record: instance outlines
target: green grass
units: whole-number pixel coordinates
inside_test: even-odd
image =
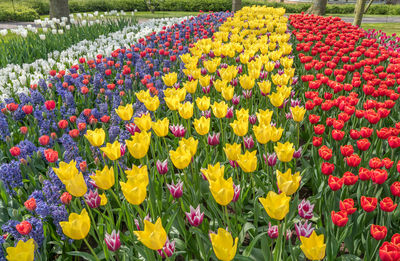
[[[394,33],[400,35],[400,23],[363,23],[361,27],[364,29],[370,29],[381,30],[387,34],[390,35]]]

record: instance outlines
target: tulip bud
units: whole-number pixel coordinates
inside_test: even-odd
[[[28,129],[26,126],[22,126],[21,128],[20,126],[20,130],[21,134],[25,135],[27,133]]]
[[[22,222],[16,225],[16,230],[22,235],[27,235],[31,232],[32,228],[32,225],[27,221],[22,221]]]
[[[19,147],[13,146],[15,147],[10,148],[9,150],[11,154],[11,155],[15,157],[20,155],[20,151],[21,152]]]
[[[252,136],[250,135],[248,136],[243,137],[243,139],[246,149],[250,149],[253,148],[254,144],[254,141]]]
[[[33,211],[37,208],[35,207],[37,207],[35,198],[31,198],[27,200],[24,202],[24,206],[28,209],[26,210]]]
[[[95,208],[99,207],[101,202],[101,198],[98,193],[96,189],[94,192],[91,190],[90,189],[89,193],[85,194],[84,197],[86,202],[90,208]]]
[[[251,115],[250,114],[249,119],[250,124],[254,125],[255,123],[256,125],[257,120],[257,116],[255,115]]]
[[[119,249],[121,245],[119,231],[117,233],[116,230],[113,230],[111,234],[105,233],[105,237],[104,239],[106,243],[106,245],[109,250],[114,252],[115,251]]]
[[[240,185],[237,185],[237,187],[234,183],[233,185],[234,191],[234,196],[232,200],[232,202],[236,202],[239,198],[241,190],[240,187]]]
[[[252,90],[243,90],[243,92],[242,93],[245,99],[250,99],[252,96]]]
[[[171,194],[175,199],[180,198],[183,194],[183,189],[182,191],[183,183],[182,181],[179,181],[175,186],[174,182],[170,185],[171,184],[167,184],[167,186]]]
[[[307,200],[303,199],[298,206],[298,210],[299,216],[305,219],[310,219],[314,216],[313,215],[314,204],[311,204],[309,200]]]
[[[263,154],[263,157],[266,164],[268,164],[268,166],[275,166],[277,162],[277,157],[275,152],[273,153],[267,153],[267,155]]]
[[[186,218],[187,216],[188,221],[191,225],[196,227],[200,225],[202,223],[204,215],[204,214],[205,213],[200,211],[200,206],[199,204],[195,210],[191,205],[190,208],[190,212],[185,212]]]
[[[302,153],[302,148],[300,147],[299,149],[294,152],[293,157],[296,158],[296,159],[301,157]]]
[[[69,205],[70,201],[71,203],[72,197],[68,192],[64,192],[61,196],[60,199],[63,204],[68,205]]]
[[[213,132],[212,136],[209,132],[207,139],[207,143],[211,146],[215,146],[219,144],[220,142],[220,133],[215,133]]]
[[[226,118],[230,119],[228,118],[233,118],[233,105],[232,107],[228,107],[226,117]]]
[[[232,99],[233,100],[231,100],[233,105],[238,105],[240,102],[240,96],[235,94]]]
[[[157,170],[160,175],[166,174],[168,171],[168,161],[167,159],[162,162],[159,160],[157,160],[156,164]]]
[[[279,234],[278,230],[278,226],[277,225],[271,226],[271,225],[270,221],[269,223],[268,232],[267,230],[268,235],[271,239],[275,239],[278,238]]]
[[[166,257],[171,257],[173,254],[175,250],[175,241],[170,242],[168,238],[164,245],[162,249],[157,250],[159,255],[163,258],[166,258],[165,254],[168,256]]]
[[[310,237],[310,236],[314,230],[313,226],[312,228],[312,223],[308,223],[308,221],[307,219],[304,223],[300,222],[296,223],[295,226],[296,233],[299,239],[300,239],[301,235],[303,237]]]

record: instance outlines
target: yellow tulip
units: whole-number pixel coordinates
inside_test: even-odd
[[[297,122],[301,122],[303,120],[305,112],[307,112],[305,111],[307,110],[302,107],[297,106],[295,107],[291,107],[291,111],[293,118],[293,120]]]
[[[239,120],[243,120],[248,121],[249,117],[249,111],[248,109],[240,108],[242,109],[238,110],[235,111],[236,117]]]
[[[277,146],[274,146],[274,149],[276,153],[279,160],[279,161],[284,162],[288,162],[292,160],[294,151],[295,151],[293,144],[289,142],[287,142],[283,144],[279,142],[278,141]]]
[[[132,136],[132,140],[126,140],[126,145],[131,155],[136,159],[140,159],[144,157],[147,153],[150,145],[151,137],[151,133],[144,131],[140,132],[136,132],[134,136]]]
[[[115,143],[107,143],[105,147],[100,148],[100,150],[104,152],[109,159],[114,161],[115,160],[119,159],[121,157],[121,153],[120,144],[118,140],[117,140],[113,142]]]
[[[146,186],[149,184],[148,170],[146,165],[139,167],[135,165],[133,165],[131,170],[126,170],[125,172],[129,181],[131,179],[135,182],[137,182]]]
[[[285,98],[282,94],[278,92],[273,92],[275,93],[272,93],[268,96],[271,103],[274,107],[280,107],[283,103]]]
[[[227,101],[228,101],[232,100],[234,93],[234,87],[230,85],[227,86],[222,88],[222,93],[221,93],[223,98]]]
[[[110,168],[106,165],[103,169],[102,171],[96,170],[95,175],[90,176],[91,179],[95,182],[96,186],[100,188],[100,189],[107,190],[111,188],[114,184],[115,182],[114,169],[112,168]]]
[[[16,246],[14,247],[7,247],[6,250],[7,254],[6,259],[9,261],[33,261],[34,259],[35,242],[33,238],[31,238],[25,242],[23,240],[19,240]]]
[[[218,67],[220,62],[220,57],[218,61],[217,59],[219,58],[207,61],[203,61],[203,64],[205,68],[206,68],[209,73],[213,73],[216,72],[216,71]]]
[[[246,90],[250,90],[251,89],[254,87],[255,81],[253,78],[248,75],[243,75],[239,77],[239,81],[242,88]]]
[[[206,75],[204,76],[200,76],[199,78],[199,82],[202,87],[208,87],[206,86],[210,85],[210,75]]]
[[[271,141],[276,142],[280,140],[283,133],[283,129],[281,128],[276,128],[275,126],[271,126]]]
[[[192,81],[185,81],[187,82],[183,83],[183,87],[185,88],[188,93],[194,94],[196,91],[198,83],[198,80],[194,80]]]
[[[178,109],[180,102],[178,97],[176,96],[171,96],[167,97],[167,95],[164,99],[169,109],[169,110],[174,111],[178,110]]]
[[[259,112],[256,113],[257,118],[260,124],[270,125],[271,119],[272,119],[273,111],[269,110],[268,109],[264,110],[259,109]]]
[[[244,120],[234,120],[234,122],[230,123],[231,128],[232,126],[233,131],[237,136],[241,137],[247,134],[248,130],[248,121]]]
[[[275,63],[270,61],[269,63],[268,61],[265,65],[265,69],[267,72],[271,72],[274,68],[275,67]]]
[[[269,81],[262,81],[257,83],[259,87],[261,92],[265,94],[269,94],[271,90],[271,82]]]
[[[72,195],[76,197],[80,197],[87,193],[87,186],[83,177],[83,174],[79,172],[79,173],[71,177],[71,179],[63,181],[63,183],[65,186],[67,191]]]
[[[270,125],[258,124],[260,125],[254,125],[252,129],[258,142],[261,144],[265,144],[271,140],[271,131],[272,129]]]
[[[210,118],[206,118],[203,116],[199,119],[195,119],[193,123],[194,126],[196,131],[199,135],[204,135],[208,134],[210,127]]]
[[[270,217],[277,220],[282,220],[286,216],[289,211],[289,207],[290,197],[286,196],[286,194],[284,193],[277,194],[273,191],[269,191],[266,198],[259,198],[259,200]]]
[[[289,169],[284,173],[283,173],[278,170],[276,170],[276,172],[278,188],[282,191],[287,195],[289,196],[295,193],[299,187],[301,179],[300,172],[296,172],[296,173],[292,175],[291,173],[291,169]]]
[[[185,147],[179,146],[175,151],[171,150],[169,152],[170,157],[175,167],[179,169],[183,169],[187,167],[190,164],[192,156],[189,148]]]
[[[152,122],[152,129],[158,137],[164,137],[168,135],[169,129],[169,119],[167,118],[162,119],[164,120],[157,120],[156,122]]]
[[[219,260],[228,261],[232,260],[235,257],[237,249],[238,241],[238,237],[235,238],[235,242],[233,242],[233,239],[230,233],[224,229],[220,228],[219,228],[217,234],[211,233],[210,232],[210,237],[213,249],[216,256]]]
[[[218,177],[215,181],[209,180],[210,185],[209,186],[212,194],[217,203],[223,206],[225,206],[229,204],[232,200],[234,195],[234,191],[232,177],[231,177],[227,180],[226,180],[222,177]]]
[[[127,121],[131,120],[131,119],[133,115],[133,109],[132,104],[128,104],[125,106],[119,106],[117,110],[116,108],[115,110],[118,115],[122,120]]]
[[[150,91],[148,90],[146,91],[142,90],[140,91],[135,93],[135,95],[140,102],[144,103],[145,101],[146,100],[150,98],[151,98]]]
[[[224,151],[228,160],[235,161],[237,161],[239,158],[240,153],[241,155],[241,144],[237,144],[237,143],[230,144],[226,143],[224,149]]]
[[[60,225],[64,234],[70,238],[76,240],[84,239],[87,235],[89,233],[90,227],[90,219],[86,209],[82,209],[81,214],[73,213],[69,214],[69,220],[67,221],[59,222]]]
[[[324,236],[323,234],[319,235],[318,236],[314,230],[308,239],[307,237],[300,236],[300,240],[302,244],[301,243],[300,247],[306,257],[310,260],[322,260],[325,256],[326,248],[326,244],[324,244]]]
[[[256,155],[257,151],[255,150],[251,152],[247,151],[246,150],[245,154],[240,154],[238,159],[237,162],[243,171],[247,173],[254,172],[257,168],[257,159]]]
[[[227,87],[228,82],[220,79],[219,79],[213,82],[213,84],[214,88],[219,92],[221,92],[224,87]]]
[[[147,132],[151,127],[151,125],[152,121],[149,113],[145,114],[142,114],[141,117],[136,117],[134,118],[134,122],[142,132]]]
[[[187,93],[185,88],[178,88],[180,89],[176,89],[176,93],[178,97],[180,103],[181,102],[184,100],[185,100]]]
[[[159,100],[158,96],[154,96],[144,100],[143,102],[145,106],[148,109],[146,110],[152,111],[156,111],[158,108],[160,104],[160,100]]]
[[[181,104],[178,106],[178,110],[179,114],[183,119],[190,119],[193,115],[193,104],[191,102],[187,102],[183,104]]]
[[[177,73],[175,72],[171,72],[173,73],[166,74],[163,76],[162,77],[164,84],[169,87],[173,86],[177,81]]]
[[[136,180],[132,178],[128,178],[128,182],[120,182],[122,192],[123,192],[124,196],[129,203],[133,205],[139,205],[145,200],[147,193],[147,184],[142,180]]]
[[[99,195],[101,199],[100,206],[103,206],[107,204],[108,202],[108,200],[105,194],[104,193]]]
[[[76,175],[80,172],[79,171],[76,167],[76,162],[77,161],[73,160],[68,163],[64,162],[60,162],[59,164],[59,168],[55,168],[55,167],[52,168],[55,173],[62,182],[63,182],[70,179],[75,175]]]
[[[184,147],[186,147],[190,152],[192,157],[194,156],[197,150],[198,142],[198,140],[197,140],[192,137],[191,137],[187,139],[186,138],[182,138],[179,142],[179,146]]]
[[[105,136],[105,132],[102,128],[98,128],[93,131],[91,130],[87,130],[87,133],[84,135],[91,145],[95,147],[99,147],[104,144]]]
[[[208,109],[210,106],[210,97],[204,96],[203,97],[199,98],[201,97],[196,98],[196,104],[199,109],[199,110],[204,111],[208,110]]]
[[[208,164],[208,165],[207,169],[201,169],[201,171],[206,178],[211,182],[214,182],[221,177],[224,177],[224,170],[225,168],[223,164],[221,167],[219,162],[214,165]]]
[[[213,103],[215,104],[211,105],[213,113],[217,118],[223,118],[225,117],[227,113],[228,105],[223,101],[221,102],[215,102]]]
[[[162,225],[161,218],[158,218],[154,225],[150,222],[146,220],[144,220],[144,230],[142,231],[134,231],[134,233],[138,238],[138,240],[144,244],[147,247],[153,250],[157,250],[162,249],[164,245],[167,240],[167,235],[165,230]]]

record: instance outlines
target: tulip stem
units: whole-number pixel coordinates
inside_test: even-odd
[[[225,205],[224,208],[225,212],[224,210],[226,218],[226,224],[228,228],[228,231],[230,226],[229,223],[229,219],[227,205]]]
[[[94,251],[88,242],[86,238],[83,239],[90,251],[95,258],[96,260],[100,260],[99,259]]]

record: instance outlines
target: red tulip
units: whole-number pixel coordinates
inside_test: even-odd
[[[372,171],[371,179],[374,183],[378,184],[382,184],[387,180],[388,176],[388,174],[386,170],[382,169],[376,169]]]
[[[381,240],[385,238],[387,234],[387,228],[385,226],[381,226],[372,224],[370,229],[371,235],[375,240]]]
[[[341,178],[330,175],[328,179],[328,184],[330,187],[332,191],[336,191],[340,189],[343,185],[343,179],[341,179]]]
[[[360,202],[361,200],[361,207],[362,207],[364,211],[368,212],[372,212],[376,208],[377,204],[377,199],[373,197],[368,197],[362,196]]]
[[[321,166],[321,172],[325,175],[331,175],[333,172],[335,168],[335,165],[331,163],[325,162],[323,162]]]
[[[343,227],[347,224],[348,220],[348,216],[346,211],[342,211],[342,210],[337,212],[333,211],[331,213],[331,217],[332,221],[335,225],[339,227]]]
[[[392,199],[390,197],[386,197],[380,201],[380,207],[383,211],[388,212],[392,212],[396,209],[397,205],[398,204],[394,204]]]
[[[387,242],[384,242],[380,248],[379,249],[379,256],[382,261],[396,261],[400,260],[400,247],[395,244]]]
[[[340,209],[342,211],[344,211],[349,215],[353,214],[357,209],[358,208],[354,208],[354,200],[350,198],[346,198],[348,199],[345,199],[339,203]]]

